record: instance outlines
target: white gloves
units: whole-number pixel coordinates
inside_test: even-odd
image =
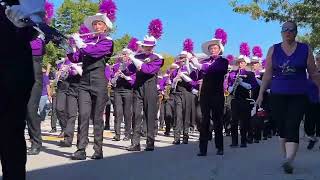
[[[83,71],[82,67],[77,64],[72,64],[71,66],[75,69],[80,76],[82,76]]]
[[[201,65],[196,57],[192,57],[194,58],[191,58],[191,60],[195,67],[199,70],[201,70],[202,66],[202,63]]]
[[[43,18],[45,13],[44,9],[45,1],[43,0],[20,0],[20,5],[14,5],[9,8],[7,8],[5,12],[8,18],[16,27],[21,28],[27,26],[27,24],[21,21],[21,19],[28,18],[30,18],[33,22],[37,23],[41,23],[45,21],[44,20]]]
[[[129,76],[122,75],[124,76],[122,76],[125,80],[129,81],[133,79]]]
[[[79,33],[74,33],[72,36],[72,37],[75,41],[76,46],[78,49],[85,48],[87,45],[84,43],[82,38],[81,38]]]
[[[200,92],[196,89],[192,89],[192,94],[197,95],[198,95],[198,92]]]
[[[269,94],[272,92],[270,91],[272,90],[268,89],[265,91]]]
[[[141,60],[135,58],[133,54],[129,55],[129,57],[137,68],[141,68],[141,67],[143,63]]]
[[[160,90],[160,86],[161,85],[157,84],[157,90]]]
[[[251,85],[242,81],[240,81],[240,85],[246,89],[248,90],[252,88]]]
[[[191,82],[192,80],[190,77],[183,73],[180,73],[180,76],[183,80],[187,82]]]

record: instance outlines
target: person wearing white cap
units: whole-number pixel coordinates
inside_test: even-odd
[[[202,79],[202,83],[200,95],[200,103],[202,115],[202,120],[200,126],[199,151],[198,156],[207,156],[207,151],[208,141],[212,139],[212,133],[209,129],[211,120],[213,120],[215,136],[215,146],[217,149],[217,155],[224,155],[223,140],[223,123],[222,121],[224,109],[224,89],[223,85],[224,81],[224,78],[228,71],[228,60],[221,56],[224,51],[224,44],[226,43],[226,39],[225,33],[222,29],[218,29],[217,29],[215,38],[206,42],[202,44],[202,51],[210,57],[201,61],[201,65],[196,58],[192,58],[192,62],[198,69],[200,73],[198,76]]]
[[[131,62],[129,55],[133,53],[131,49],[125,48],[122,51],[122,57],[118,58],[116,62],[113,66],[111,76],[111,83],[113,87],[114,97],[114,107],[115,117],[114,122],[115,135],[113,139],[115,141],[120,141],[120,135],[121,133],[120,128],[123,119],[125,124],[125,129],[124,136],[123,140],[127,141],[131,139],[132,127],[132,118],[133,90],[133,85],[135,81],[135,66]]]
[[[156,39],[152,36],[147,35],[142,42],[137,43],[142,47],[143,51],[142,53],[135,55],[131,55],[129,56],[133,63],[136,68],[136,80],[134,86],[134,97],[133,108],[135,117],[134,118],[134,129],[132,141],[132,145],[126,150],[131,151],[140,151],[140,138],[141,128],[143,121],[146,121],[147,127],[147,144],[146,151],[154,151],[154,135],[155,123],[157,115],[157,103],[158,99],[157,84],[157,75],[159,71],[162,66],[164,61],[162,56],[153,52],[156,44]]]
[[[83,61],[83,72],[80,80],[79,91],[79,120],[77,146],[78,150],[71,156],[71,159],[76,160],[82,160],[86,159],[86,148],[88,144],[88,139],[89,121],[92,117],[94,129],[94,153],[90,159],[103,159],[102,145],[103,137],[103,113],[108,99],[106,88],[108,83],[105,77],[105,70],[106,64],[113,52],[113,42],[111,38],[107,36],[112,28],[112,24],[106,14],[98,13],[97,14],[86,18],[84,22],[85,26],[93,32],[95,32],[94,36],[89,37],[84,40],[80,38],[79,34],[74,34],[73,37],[77,48],[77,52],[68,52],[68,58],[73,62]]]
[[[231,103],[232,118],[231,125],[231,132],[232,142],[231,147],[238,147],[238,125],[240,120],[241,147],[243,148],[247,147],[248,140],[248,136],[247,136],[250,123],[251,113],[251,107],[249,99],[251,99],[251,90],[253,86],[257,86],[257,82],[256,82],[254,73],[246,70],[247,64],[251,62],[247,54],[250,54],[249,46],[245,43],[241,43],[240,50],[241,55],[237,58],[236,62],[238,65],[238,69],[230,72],[228,78],[228,90],[233,96]],[[249,134],[252,137],[253,136]]]
[[[175,102],[174,138],[173,144],[177,145],[180,144],[180,135],[183,131],[183,144],[188,144],[189,134],[189,129],[191,124],[195,118],[195,113],[193,114],[191,113],[195,112],[195,104],[194,104],[192,91],[197,84],[197,75],[196,71],[191,71],[188,58],[190,59],[193,55],[187,51],[183,51],[179,54],[178,59],[175,63],[177,64],[178,68],[173,71],[171,75],[172,80],[173,84],[173,94]]]

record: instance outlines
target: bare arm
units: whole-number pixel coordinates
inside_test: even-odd
[[[314,57],[311,49],[310,47],[308,48],[309,50],[307,64],[307,69],[309,76],[316,85],[317,85],[319,89],[320,91],[320,75],[317,70],[317,66],[316,68]]]
[[[263,96],[263,94],[267,89],[270,83],[271,83],[273,70],[272,67],[272,57],[274,49],[273,45],[272,47],[269,48],[268,53],[266,59],[266,69],[262,79],[262,83],[260,88],[259,95]]]

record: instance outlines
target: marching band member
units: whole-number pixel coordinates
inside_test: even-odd
[[[78,88],[79,86],[82,73],[82,68],[80,64],[76,64],[72,63],[67,59],[66,60],[65,65],[67,65],[68,76],[65,80],[68,84],[68,88],[65,95],[66,95],[65,100],[65,105],[64,105],[66,118],[65,125],[63,133],[63,136],[64,140],[60,141],[59,146],[64,147],[71,147],[74,135],[75,126],[75,122],[77,117],[78,111]]]
[[[29,151],[28,150],[28,155],[39,155],[42,146],[41,129],[41,118],[38,113],[38,109],[41,97],[42,87],[43,76],[42,71],[42,63],[43,57],[45,53],[45,38],[43,34],[39,34],[37,38],[29,43],[32,49],[33,61],[33,66],[35,77],[35,82],[32,88],[31,95],[28,103],[27,110],[27,115],[26,120],[31,143],[31,147]],[[53,15],[53,4],[46,1],[45,4],[45,13],[46,17],[45,18],[48,24],[51,20]]]
[[[83,72],[80,80],[79,91],[79,120],[77,146],[78,150],[71,156],[71,159],[76,160],[82,160],[86,159],[86,152],[85,150],[88,144],[88,139],[89,121],[92,117],[94,129],[94,153],[91,157],[91,159],[102,159],[103,157],[102,147],[103,135],[103,114],[107,101],[107,93],[106,88],[108,83],[105,77],[105,62],[109,60],[113,52],[113,42],[111,38],[107,36],[113,27],[112,23],[105,13],[97,13],[96,15],[90,16],[85,19],[84,24],[92,32],[97,33],[90,37],[86,38],[84,42],[80,37],[79,34],[74,34],[73,37],[78,51],[74,53],[69,53],[68,58],[73,62],[77,62],[82,61],[83,65],[82,64]]]
[[[0,6],[0,29],[1,45],[0,52],[1,56],[0,67],[0,82],[1,86],[0,91],[0,137],[1,145],[0,152],[3,177],[4,180],[16,179],[25,180],[26,148],[26,144],[24,135],[25,125],[25,116],[27,112],[27,105],[34,82],[34,77],[32,59],[32,50],[29,42],[38,36],[36,32],[32,27],[27,27],[27,24],[21,21],[21,19],[29,17],[34,21],[38,23],[43,22],[45,12],[44,8],[45,0],[11,0],[7,1],[9,6],[6,10],[4,6]]]
[[[136,80],[134,86],[134,99],[133,106],[135,118],[134,119],[134,129],[132,141],[132,145],[126,150],[131,151],[140,151],[140,137],[142,122],[142,114],[143,116],[143,120],[146,121],[147,127],[147,144],[146,151],[154,151],[154,131],[155,123],[157,115],[157,103],[158,99],[157,86],[157,75],[159,71],[163,64],[163,58],[161,55],[154,53],[154,48],[156,45],[156,38],[152,35],[147,35],[142,42],[139,43],[143,50],[143,52],[139,54],[135,55],[130,55],[130,59],[131,59],[136,68]],[[159,23],[161,26],[161,22],[159,19]],[[159,34],[158,38],[161,36]],[[152,21],[152,23],[156,21]],[[143,114],[140,113],[143,112]]]
[[[185,63],[186,59],[192,57],[192,54],[186,51],[182,51],[179,55],[176,63],[179,67],[174,71],[172,73],[171,78],[173,78],[172,82],[174,90],[175,108],[176,106],[175,112],[174,135],[174,139],[173,144],[180,144],[180,138],[181,130],[183,133],[183,143],[188,144],[190,123],[192,123],[192,109],[193,95],[191,92],[193,88],[193,85],[197,83],[196,81],[197,77],[196,71],[188,71],[189,64]]]
[[[201,65],[196,58],[192,58],[192,61],[199,71],[199,77],[203,79],[200,95],[200,102],[202,115],[202,119],[200,129],[199,147],[200,151],[199,150],[198,156],[207,156],[207,150],[208,140],[212,139],[212,134],[209,128],[211,119],[213,120],[215,136],[215,143],[217,150],[217,155],[224,155],[223,140],[223,124],[222,120],[224,107],[224,91],[223,86],[224,78],[227,73],[228,69],[228,60],[222,57],[224,50],[224,46],[227,40],[226,37],[226,33],[221,29],[217,29],[215,34],[215,38],[202,44],[202,50],[206,55],[211,56],[206,59],[201,61]]]
[[[27,115],[26,120],[28,129],[28,133],[30,137],[31,147],[29,151],[28,150],[28,155],[37,155],[40,153],[42,145],[41,128],[41,119],[38,113],[38,109],[40,101],[42,90],[43,73],[42,72],[42,60],[45,53],[45,46],[44,37],[43,35],[39,35],[36,39],[30,42],[32,50],[33,60],[33,66],[35,78],[35,82],[33,85],[30,98],[28,103],[27,110]]]
[[[115,123],[114,122],[115,130],[115,135],[113,139],[115,141],[120,141],[120,133],[121,133],[120,129],[122,121],[124,118],[125,126],[125,130],[124,134],[125,136],[122,140],[127,141],[131,139],[132,127],[132,115],[133,93],[132,89],[135,81],[135,66],[131,62],[129,56],[133,51],[125,47],[122,51],[122,55],[113,66],[112,76],[111,81],[113,87],[114,95],[114,101]]]
[[[238,70],[234,70],[229,73],[228,82],[228,90],[233,96],[231,103],[232,116],[231,129],[232,142],[231,147],[238,147],[238,125],[240,121],[240,127],[241,143],[240,147],[244,148],[247,147],[248,135],[247,137],[248,132],[251,115],[251,106],[249,99],[251,99],[251,92],[252,86],[254,86],[256,82],[254,73],[246,69],[250,61],[249,57],[250,53],[249,47],[247,43],[242,43],[240,46],[240,55],[236,61],[238,65]]]

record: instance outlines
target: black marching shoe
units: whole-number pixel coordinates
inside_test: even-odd
[[[140,145],[132,145],[128,147],[127,150],[130,151],[141,151]]]
[[[308,145],[307,148],[309,150],[313,149],[315,144],[317,141],[313,140],[310,140]]]
[[[286,174],[293,174],[293,167],[289,162],[285,162],[282,166],[283,169]]]
[[[172,143],[172,144],[177,145],[181,144],[180,143],[180,140],[174,140]]]
[[[40,148],[37,148],[31,147],[27,154],[30,155],[38,155],[40,152],[41,151]]]
[[[105,125],[104,130],[110,130],[110,126],[106,126]]]
[[[120,141],[120,135],[115,135],[112,140],[113,141]]]
[[[263,140],[267,140],[269,138],[267,137],[263,137]]]
[[[154,146],[152,145],[147,145],[147,147],[143,150],[146,151],[154,151]]]
[[[85,160],[86,158],[86,152],[83,150],[77,150],[73,155],[72,153],[71,159],[74,160]]]
[[[183,144],[188,144],[188,137],[183,137]]]
[[[238,146],[238,144],[237,143],[233,143],[229,146],[232,148],[237,148]]]
[[[259,143],[259,140],[255,139],[254,142],[255,143]]]
[[[245,143],[241,143],[240,148],[246,148],[247,146],[247,144]]]
[[[71,147],[72,145],[72,143],[65,141],[67,140],[63,140],[59,142],[59,146],[62,147]]]
[[[224,155],[224,151],[222,149],[218,149],[216,155]]]
[[[200,152],[196,155],[199,156],[207,156],[207,153],[205,152]]]
[[[103,159],[103,153],[101,152],[99,153],[95,152],[91,157],[91,159],[96,160]]]

